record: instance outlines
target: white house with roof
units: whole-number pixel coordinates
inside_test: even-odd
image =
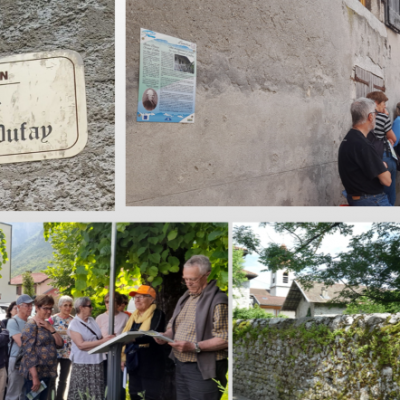
[[[46,294],[54,296],[58,296],[58,290],[52,287],[52,281],[45,273],[39,272],[30,273],[33,278],[34,284],[35,295],[39,295]],[[22,284],[23,280],[23,275],[19,275],[13,278],[12,278],[10,283],[14,286],[14,300],[20,296],[23,292]]]
[[[250,294],[252,301],[253,305],[257,305],[256,304],[267,312],[272,314],[275,316],[282,314],[294,319],[295,313],[291,311],[282,311],[282,306],[285,301],[286,297],[278,296],[273,296],[268,289],[250,288]]]
[[[249,308],[252,304],[250,297],[250,281],[258,276],[258,275],[252,272],[245,270],[241,271],[246,274],[247,281],[243,282],[239,288],[234,287],[232,291],[233,295],[233,308]]]
[[[330,305],[329,302],[338,296],[345,287],[345,284],[335,284],[331,286],[327,286],[321,283],[314,282],[312,289],[306,289],[298,282],[294,280],[291,286],[288,294],[282,307],[282,311],[290,311],[295,312],[296,318],[307,317],[311,317],[323,315],[334,315],[343,314],[346,307],[338,305]]]

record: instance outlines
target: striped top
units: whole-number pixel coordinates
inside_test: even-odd
[[[374,130],[374,134],[378,139],[383,140],[385,147],[385,151],[390,152],[388,141],[386,137],[386,133],[390,131],[392,128],[392,124],[390,119],[388,115],[382,113],[378,113],[376,116],[376,125]]]
[[[388,115],[382,113],[378,113],[376,116],[376,125],[374,130],[375,136],[379,139],[383,140],[382,139],[386,138],[386,133],[390,131],[392,129],[392,125],[390,119]]]

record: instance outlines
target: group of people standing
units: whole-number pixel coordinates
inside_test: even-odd
[[[396,199],[396,180],[397,170],[400,170],[400,102],[396,106],[394,123],[392,124],[386,106],[388,98],[382,91],[375,91],[370,93],[364,98],[356,99],[351,106],[351,111],[353,126],[342,141],[339,150],[339,173],[345,190],[344,194],[347,198],[349,206],[394,206]]]
[[[129,294],[134,298],[136,310],[131,314],[123,310],[128,303],[128,297],[115,292],[114,335],[109,335],[109,294],[104,299],[107,311],[95,319],[91,316],[93,307],[89,297],[75,298],[74,305],[76,315],[72,317],[73,299],[68,296],[61,296],[58,304],[60,312],[51,316],[55,300],[50,295],[39,295],[34,300],[27,295],[20,296],[14,305],[10,305],[8,318],[4,323],[0,335],[0,400],[5,396],[5,400],[25,400],[29,391],[38,391],[42,381],[47,387],[35,399],[42,400],[53,400],[52,391],[56,400],[64,399],[69,375],[68,400],[79,400],[87,394],[89,399],[104,400],[107,377],[107,356],[103,354],[88,354],[90,350],[125,332],[154,330],[171,339],[172,343],[159,339],[148,336],[138,337],[123,348],[121,370],[126,368],[129,376],[129,393],[132,400],[140,400],[144,391],[146,400],[158,400],[162,398],[164,377],[168,354],[172,347],[171,357],[175,364],[176,396],[177,400],[220,400],[221,394],[215,379],[225,386],[226,382],[228,346],[228,298],[216,285],[216,281],[207,281],[212,269],[208,257],[199,255],[193,257],[185,263],[182,282],[188,289],[178,302],[172,317],[167,325],[165,313],[156,306],[157,293],[150,285],[143,285]],[[37,313],[31,317],[33,304]],[[125,390],[122,390],[121,400],[125,398]],[[3,359],[8,361],[8,367],[3,363]],[[58,386],[54,385],[58,375]]]

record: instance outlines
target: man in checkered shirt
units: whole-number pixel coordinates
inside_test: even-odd
[[[174,343],[168,343],[172,348],[171,358],[176,361],[176,380],[177,400],[219,400],[222,395],[214,379],[220,382],[222,386],[226,386],[226,375],[228,367],[227,357],[228,353],[228,297],[216,285],[216,280],[206,281],[211,272],[211,265],[208,258],[201,255],[191,257],[185,264],[183,271],[183,282],[188,289],[178,302],[173,315],[167,327],[167,331],[163,335],[174,339]],[[163,340],[155,339],[160,344],[166,344]]]

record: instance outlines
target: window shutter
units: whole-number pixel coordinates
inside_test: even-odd
[[[379,90],[385,92],[386,89],[384,85],[384,81],[382,78],[375,75],[370,72],[363,69],[357,66],[355,68],[355,76],[354,80],[356,81],[356,98],[362,97],[366,97],[368,93]]]
[[[386,24],[394,30],[400,33],[400,0],[387,0],[386,3]]]

